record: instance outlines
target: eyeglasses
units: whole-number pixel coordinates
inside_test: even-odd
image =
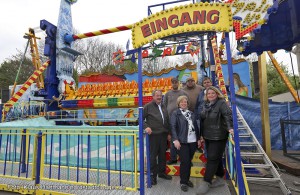
[[[186,82],[196,82],[193,80],[189,80]]]

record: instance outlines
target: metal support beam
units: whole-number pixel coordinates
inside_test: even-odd
[[[300,100],[299,100],[297,92],[292,85],[288,78],[285,74],[284,72],[277,61],[274,57],[272,53],[269,51],[267,52],[273,64],[280,76],[283,81],[289,90],[296,102],[299,103]]]
[[[271,158],[271,145],[270,130],[269,111],[268,99],[267,80],[267,68],[266,57],[265,52],[258,56],[259,81],[260,93],[261,114],[262,128],[262,146],[269,158]]]

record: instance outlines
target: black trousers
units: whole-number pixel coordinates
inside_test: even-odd
[[[194,143],[185,143],[187,144],[181,143],[180,151],[179,149],[178,151],[180,159],[180,183],[183,184],[187,184],[190,178],[191,166],[191,161],[197,148],[197,142],[192,142]]]
[[[153,177],[157,177],[157,174],[164,173],[165,173],[166,167],[166,158],[167,138],[168,133],[163,133],[161,134],[153,134],[149,135],[150,149],[150,168],[151,174]]]
[[[207,153],[207,160],[206,169],[204,177],[204,181],[211,183],[214,176],[215,175],[221,177],[225,176],[224,175],[224,169],[222,159],[225,148],[226,147],[227,139],[225,140],[205,140],[206,147]]]

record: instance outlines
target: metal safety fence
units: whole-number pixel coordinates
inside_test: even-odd
[[[139,150],[138,135],[138,130],[132,127],[128,128],[96,128],[84,128],[76,127],[60,129],[51,127],[42,129],[26,128],[22,129],[18,128],[1,128],[0,133],[0,163],[3,165],[0,171],[1,180],[0,190],[13,191],[26,194],[42,194],[59,193],[76,194],[76,190],[92,190],[107,189],[136,191],[141,187],[139,183],[140,169],[138,154]],[[146,159],[145,164],[150,163]],[[9,179],[9,182],[2,180]],[[143,139],[147,139],[147,135]]]

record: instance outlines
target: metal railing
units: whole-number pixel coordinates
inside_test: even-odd
[[[2,109],[1,109],[1,113],[3,118],[5,121],[6,122],[20,120],[22,120],[26,118],[31,118],[35,117],[44,116],[45,114],[46,109],[46,105],[44,102],[34,101],[30,101],[28,102],[18,102],[13,104],[15,105],[9,106],[9,111],[6,113],[2,112]],[[3,104],[0,108],[1,108],[4,110],[7,105],[5,104]]]
[[[297,151],[292,152],[288,152],[287,145],[293,146],[293,140],[299,140],[300,137],[298,133],[299,133],[299,130],[300,120],[286,120],[280,119],[281,132],[282,140],[282,145],[283,155],[298,161],[300,161],[300,152],[295,152]],[[289,126],[288,131],[288,133],[287,134],[284,127],[288,125]],[[299,126],[296,128],[292,128],[291,125],[292,125],[295,127],[294,125]]]
[[[0,162],[2,169],[0,167],[0,176],[3,178],[8,178],[16,180],[27,180],[27,183],[13,186],[8,183],[6,186],[2,184],[2,190],[24,193],[24,189],[27,194],[38,193],[43,193],[50,190],[51,191],[61,193],[76,193],[76,189],[85,189],[92,190],[107,189],[137,191],[141,188],[144,188],[144,184],[139,184],[139,176],[144,177],[144,173],[140,173],[140,165],[138,159],[139,148],[138,141],[138,128],[128,127],[121,129],[116,127],[100,128],[86,128],[83,130],[79,127],[69,127],[64,129],[47,127],[43,129],[28,128],[24,129],[14,128],[1,128],[0,135]],[[147,170],[148,185],[150,183],[149,158],[146,162]],[[49,184],[56,184],[51,186],[61,186],[58,188],[52,189],[48,188]],[[148,140],[148,136],[144,136],[146,145],[149,144]]]
[[[243,194],[245,194],[249,195],[250,193],[247,180],[246,181],[246,176],[245,171],[243,165],[243,163],[241,162],[236,162],[236,155],[240,155],[235,152],[235,145],[234,140],[233,140],[231,135],[230,135],[225,152],[226,162],[226,168],[233,185],[235,190],[237,194],[241,194],[239,193],[241,189],[240,185],[242,185],[238,182],[243,182],[244,190]],[[236,164],[239,163],[241,163],[242,171],[242,173],[239,173],[236,168]],[[243,178],[243,180],[241,181],[237,179],[239,178]],[[238,177],[238,174],[242,174],[242,175]]]

